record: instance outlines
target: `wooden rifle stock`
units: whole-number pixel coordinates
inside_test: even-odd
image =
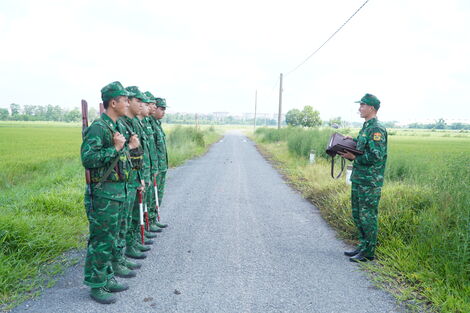
[[[82,113],[82,141],[84,138],[86,129],[88,128],[88,105],[86,101],[82,99],[81,103]],[[93,206],[93,198],[91,186],[91,176],[90,171],[89,169],[85,169],[85,176],[87,188],[87,192],[90,198],[90,203],[91,209]]]

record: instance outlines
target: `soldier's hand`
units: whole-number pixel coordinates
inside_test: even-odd
[[[353,160],[357,157],[352,153],[348,151],[344,152],[338,152],[338,154],[342,157],[352,161]]]
[[[132,149],[138,148],[140,146],[140,142],[137,135],[135,133],[134,135],[130,137],[129,144],[129,148]]]
[[[113,139],[114,145],[117,151],[119,151],[124,147],[125,141],[126,141],[124,136],[118,132],[116,132],[115,134],[114,132]]]
[[[354,139],[350,136],[344,136],[344,139]]]
[[[143,180],[141,180],[141,185],[136,189],[143,191],[141,190],[145,190],[145,181]]]

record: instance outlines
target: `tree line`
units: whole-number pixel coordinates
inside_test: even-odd
[[[37,105],[26,105],[22,106],[18,104],[12,103],[9,110],[5,108],[0,108],[0,120],[27,121],[45,121],[78,122],[81,120],[81,112],[77,107],[70,110],[64,109],[57,105],[50,105],[45,106]],[[213,125],[222,125],[226,124],[235,125],[253,125],[254,121],[254,117],[249,117],[245,118],[237,116],[228,115],[220,116],[216,114],[174,113],[168,113],[165,117],[165,122],[172,124],[190,124]],[[322,121],[320,117],[320,113],[311,106],[305,106],[302,110],[296,109],[292,109],[287,112],[285,118],[285,124],[295,127],[315,127],[326,125],[337,128],[350,126],[355,127],[361,127],[362,123],[349,123],[338,117],[333,118],[327,121]],[[460,123],[447,124],[442,117],[433,123],[412,123],[405,128],[417,129],[456,130],[470,130],[470,124]],[[256,126],[273,126],[277,125],[277,117],[264,115],[257,117]],[[98,116],[98,111],[94,108],[90,108],[89,113],[89,119],[92,120]],[[394,122],[383,122],[387,128],[401,128]]]
[[[81,120],[81,113],[79,109],[75,108],[70,110],[64,109],[57,105],[54,106],[50,104],[46,106],[36,105],[26,105],[22,106],[18,104],[12,103],[9,110],[5,108],[0,108],[0,120],[27,121],[50,121],[73,122],[77,122]]]

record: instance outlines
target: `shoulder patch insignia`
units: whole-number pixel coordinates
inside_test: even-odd
[[[381,139],[382,134],[379,132],[375,132],[377,133],[373,133],[373,140],[376,141],[380,141]]]

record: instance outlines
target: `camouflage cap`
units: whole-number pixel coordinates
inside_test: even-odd
[[[363,103],[367,105],[372,106],[377,110],[380,108],[380,100],[375,96],[371,94],[367,93],[361,98],[361,100],[354,102],[357,103]]]
[[[131,95],[128,97],[134,97],[139,99],[143,101],[145,99],[145,95],[141,92],[137,86],[129,86],[125,88]]]
[[[155,99],[154,95],[151,92],[147,91],[145,93],[144,91],[144,95],[148,98],[146,99],[149,99],[149,102],[147,103],[154,103],[156,102]]]
[[[159,97],[155,98],[157,108],[158,107],[162,107],[164,108],[168,107],[166,105],[166,100],[163,98],[157,98]]]
[[[110,100],[119,96],[130,96],[130,94],[123,86],[118,80],[107,85],[101,89],[101,97],[103,102],[109,101]]]

